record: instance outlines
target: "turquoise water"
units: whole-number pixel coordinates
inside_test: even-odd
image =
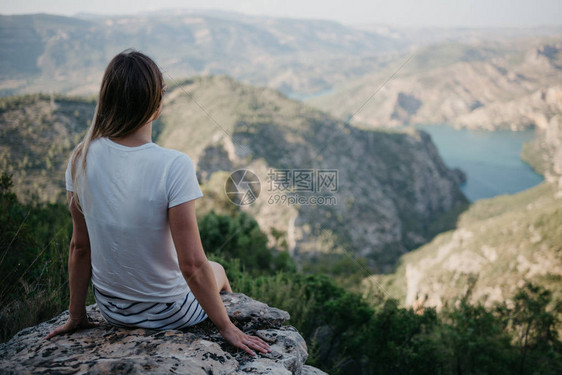
[[[487,198],[499,195],[516,193],[536,185],[543,181],[543,177],[535,172],[529,165],[521,161],[520,154],[523,144],[535,138],[535,132],[531,130],[518,132],[502,130],[496,131],[483,131],[462,129],[458,130],[446,125],[417,125],[416,128],[424,130],[430,134],[446,164],[452,168],[459,168],[466,173],[467,182],[460,187],[470,201]]]

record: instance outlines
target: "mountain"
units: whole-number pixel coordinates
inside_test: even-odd
[[[459,217],[456,230],[440,234],[428,244],[403,256],[395,272],[388,275],[374,275],[364,281],[364,288],[377,291],[380,286],[406,306],[434,306],[439,308],[463,294],[470,283],[475,283],[471,298],[489,305],[506,300],[527,280],[549,288],[557,298],[562,297],[562,246],[562,189],[554,184],[546,182],[538,186],[512,196],[500,196],[485,200],[478,201]]]
[[[219,170],[233,171],[245,167],[256,174],[262,183],[261,194],[256,203],[246,208],[267,232],[272,229],[285,233],[289,250],[295,255],[322,252],[349,253],[369,258],[382,269],[393,262],[398,255],[426,241],[444,226],[452,225],[447,216],[464,208],[466,200],[457,187],[463,176],[444,165],[428,134],[412,130],[405,132],[366,131],[347,126],[322,112],[311,109],[272,90],[242,85],[227,77],[198,78],[172,87],[162,114],[159,141],[163,146],[181,150],[189,154],[197,164],[200,178],[218,197],[224,188],[226,177]],[[272,187],[271,169],[280,170],[337,171],[337,191],[312,193],[293,191],[286,193]],[[289,204],[282,197],[295,195],[306,197],[336,197],[336,204]]]
[[[544,286],[553,292],[555,299],[562,298],[562,203],[562,122],[559,115],[548,123],[547,127],[531,145],[535,158],[530,160],[535,169],[545,171],[545,182],[524,192],[477,201],[459,216],[456,229],[440,234],[429,243],[401,257],[395,272],[387,275],[375,275],[364,280],[364,289],[373,291],[382,288],[406,306],[435,306],[439,308],[464,293],[469,285],[473,285],[471,299],[489,305],[506,300],[513,295],[516,288],[528,281]]]
[[[76,18],[41,14],[10,16],[0,16],[0,56],[3,62],[0,68],[0,93],[4,96],[20,93],[47,92],[88,95],[97,93],[103,70],[113,56],[126,48],[138,49],[155,58],[166,74],[166,78],[184,78],[199,74],[226,74],[253,84],[265,85],[287,92],[312,92],[327,89],[335,82],[359,76],[375,68],[381,55],[404,47],[404,43],[373,32],[355,29],[331,21],[252,17],[239,14],[177,11],[127,16],[107,16]]]
[[[202,200],[200,209],[232,209],[224,191],[229,172],[244,168],[256,174],[261,182],[261,194],[255,203],[242,208],[254,216],[264,231],[286,244],[288,250],[297,257],[325,252],[367,257],[370,264],[382,270],[392,264],[399,255],[426,242],[438,232],[453,225],[455,216],[466,207],[467,201],[458,187],[463,177],[461,172],[449,170],[444,164],[428,134],[411,129],[403,132],[362,130],[347,126],[343,122],[288,98],[276,91],[242,84],[228,77],[220,76],[170,83],[162,115],[155,127],[159,145],[184,151],[194,160],[207,199]],[[43,191],[43,185],[37,186],[37,180],[63,193],[63,173],[70,150],[87,124],[93,109],[93,102],[37,95],[32,97],[2,99],[9,103],[0,118],[3,132],[9,122],[9,134],[1,137],[0,151],[15,176],[15,183],[37,188],[36,193]],[[314,177],[311,191],[298,191],[297,184],[289,179],[289,190],[277,189],[279,181],[270,176],[277,171],[299,172],[301,177]],[[319,189],[318,175],[325,172],[338,179],[333,184]],[[49,156],[50,170],[37,163]],[[37,164],[18,164],[23,155]],[[304,200],[298,204],[290,203],[297,197]],[[53,198],[50,193],[43,198]]]
[[[560,88],[562,84],[562,39],[558,37],[546,37],[469,43],[465,44],[449,43],[426,47],[387,64],[386,68],[336,87],[325,95],[310,99],[307,103],[347,120],[353,113],[353,123],[371,127],[399,126],[405,124],[439,124],[444,123],[459,127],[486,129],[505,129],[518,130],[534,127],[544,127],[550,118],[562,110],[562,98]]]

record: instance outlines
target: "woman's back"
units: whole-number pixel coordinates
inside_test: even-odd
[[[147,302],[168,302],[186,294],[189,290],[178,265],[177,254],[171,237],[167,214],[169,208],[202,196],[196,178],[192,161],[185,154],[160,147],[152,142],[135,147],[128,147],[114,142],[105,137],[92,140],[87,156],[87,166],[84,179],[78,183],[78,195],[85,217],[91,243],[92,279],[95,288],[103,293],[128,300]],[[74,191],[69,164],[66,176],[67,190]]]
[[[70,295],[69,316],[67,322],[50,333],[47,338],[79,328],[91,328],[85,306],[89,282],[93,282],[95,298],[103,318],[113,325],[167,330],[185,328],[210,318],[226,341],[254,356],[253,348],[265,353],[271,351],[262,339],[245,334],[230,321],[218,291],[232,292],[224,267],[207,259],[199,236],[194,200],[202,196],[191,159],[180,152],[162,148],[152,143],[152,124],[160,115],[166,87],[160,70],[154,61],[140,52],[127,50],[112,58],[104,74],[94,118],[83,140],[74,150],[66,172],[67,195],[73,222],[73,233],[69,251],[69,281]]]

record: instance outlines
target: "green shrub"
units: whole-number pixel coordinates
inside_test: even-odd
[[[271,249],[267,246],[268,238],[261,230],[257,222],[250,216],[244,212],[236,212],[232,215],[220,215],[210,210],[198,223],[203,246],[206,252],[226,259],[238,259],[246,271],[253,273],[268,273],[278,270],[295,270],[296,266],[288,254]]]

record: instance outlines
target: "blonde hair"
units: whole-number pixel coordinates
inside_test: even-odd
[[[115,56],[108,65],[103,76],[99,96],[92,123],[83,139],[76,147],[71,156],[71,171],[74,188],[71,201],[80,204],[77,193],[77,187],[80,183],[79,177],[84,175],[87,163],[87,155],[91,142],[99,137],[118,138],[126,136],[148,123],[159,110],[163,99],[165,87],[161,71],[152,59],[140,52],[128,49]],[[80,157],[82,162],[77,163]]]

